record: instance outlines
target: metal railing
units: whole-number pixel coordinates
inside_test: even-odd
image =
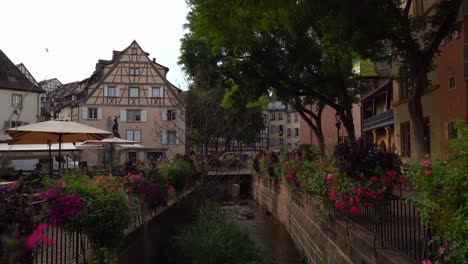
[[[365,208],[355,214],[344,213],[342,210],[335,210],[335,215],[343,220],[348,221],[353,226],[358,226],[372,234],[374,250],[378,248],[387,249],[394,249],[399,251],[419,263],[425,259],[430,259],[435,253],[438,247],[437,242],[428,243],[433,239],[430,230],[422,223],[422,219],[418,208],[405,199],[394,196],[389,199]]]
[[[45,217],[42,223],[48,224],[48,227],[46,235],[52,239],[53,243],[49,245],[44,244],[33,251],[33,264],[44,264],[73,263],[77,264],[82,263],[86,263],[86,256],[87,252],[90,248],[90,244],[86,236],[82,233],[78,231],[66,231],[59,226],[53,225],[50,222],[48,217]]]
[[[391,109],[384,112],[374,116],[367,118],[363,119],[362,124],[362,130],[364,131],[368,131],[377,128],[386,126],[391,125],[394,123],[394,116],[393,109]]]

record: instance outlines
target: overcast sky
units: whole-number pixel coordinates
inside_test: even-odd
[[[24,63],[37,81],[53,78],[59,79],[63,84],[84,79],[91,75],[98,59],[112,59],[112,50],[123,50],[135,39],[145,51],[150,53],[151,58],[155,57],[158,63],[170,68],[168,75],[169,81],[185,90],[186,84],[183,72],[177,62],[179,56],[180,42],[184,32],[183,28],[188,10],[184,0],[0,0],[0,8],[2,12],[0,19],[1,30],[0,39],[0,48],[15,64]]]

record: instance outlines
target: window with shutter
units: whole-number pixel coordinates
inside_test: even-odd
[[[401,151],[401,156],[404,157],[410,157],[411,155],[411,147],[410,128],[410,124],[409,122],[405,122],[400,124],[400,139],[401,147],[400,145]]]

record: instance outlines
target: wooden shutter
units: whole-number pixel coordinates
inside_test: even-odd
[[[116,96],[119,97],[120,97],[120,87],[117,86],[116,89]]]
[[[86,107],[84,107],[83,110],[82,114],[83,113],[82,119],[84,120],[88,119],[88,108]]]
[[[141,122],[146,122],[147,120],[147,111],[145,110],[141,110]]]
[[[167,144],[167,132],[165,129],[162,133],[162,144]]]
[[[164,88],[162,85],[159,89],[159,97],[164,97]]]
[[[463,63],[463,67],[464,79],[467,80],[468,80],[468,44],[464,44],[463,52],[463,56],[464,60]]]
[[[162,109],[162,120],[165,121],[167,120],[167,111],[164,109]]]
[[[104,87],[104,97],[108,97],[108,88],[106,84]]]
[[[150,97],[154,97],[153,93],[152,95],[153,88],[151,87],[148,88],[148,92],[147,96]]]
[[[134,139],[132,140],[136,141],[141,142],[141,131],[137,130],[133,132],[134,134]]]
[[[133,131],[132,130],[128,130],[126,133],[126,139],[129,140],[133,140],[134,136],[133,135]]]
[[[102,119],[103,111],[102,113],[102,108],[98,108],[97,111],[97,119],[100,119],[98,120]]]
[[[127,120],[127,111],[125,110],[120,110],[120,119],[122,122],[126,122]]]

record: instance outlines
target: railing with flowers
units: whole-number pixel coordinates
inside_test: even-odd
[[[373,237],[374,249],[381,248],[392,248],[397,250],[419,262],[428,260],[437,253],[438,247],[437,243],[431,242],[433,236],[426,226],[422,221],[421,212],[407,199],[400,196],[402,184],[406,181],[406,177],[400,168],[402,164],[396,155],[379,151],[374,145],[368,144],[363,141],[338,145],[332,158],[318,155],[316,150],[312,149],[294,152],[266,153],[258,153],[250,162],[252,173],[261,177],[267,177],[273,184],[281,181],[292,191],[300,190],[309,194],[310,198],[314,200],[314,209],[319,217],[325,217],[334,216],[347,222],[347,227],[358,226],[368,231]],[[321,220],[326,223],[326,219]]]
[[[161,164],[140,164],[137,169],[126,171],[127,177],[98,175],[91,177],[80,174],[69,174],[57,179],[44,179],[42,189],[26,190],[25,184],[16,182],[0,189],[0,195],[11,197],[11,205],[0,207],[4,221],[0,225],[2,238],[0,244],[5,249],[0,252],[0,263],[15,263],[20,260],[24,263],[104,263],[117,263],[117,250],[124,236],[162,210],[169,203],[175,203],[178,194],[183,195],[193,182],[192,167],[187,161],[181,162],[177,161],[173,163]],[[25,230],[18,234],[14,233],[13,227],[19,223]],[[184,164],[184,169],[178,169],[177,164]],[[25,223],[17,222],[23,219]]]

